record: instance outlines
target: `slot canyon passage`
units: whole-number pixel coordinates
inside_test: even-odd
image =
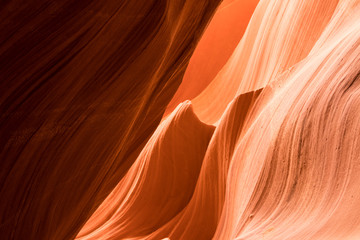
[[[360,240],[360,0],[88,0],[36,1],[2,0],[0,7],[0,240],[102,240],[141,239],[194,240]]]

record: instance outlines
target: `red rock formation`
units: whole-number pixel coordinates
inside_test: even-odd
[[[193,197],[185,209],[167,224],[148,237],[150,239],[159,239],[167,236],[171,239],[211,239],[217,227],[218,222],[220,218],[224,202],[227,176],[230,162],[234,149],[238,140],[241,135],[247,118],[255,102],[261,91],[257,91],[244,94],[236,98],[229,106],[220,121],[219,125],[216,129],[212,137],[205,155],[202,167]],[[188,153],[189,155],[194,153]]]
[[[232,159],[233,163],[230,169],[224,210],[214,239],[356,239],[360,236],[359,209],[356,203],[360,201],[360,196],[355,189],[360,183],[358,175],[360,147],[358,137],[360,126],[358,107],[360,99],[360,81],[359,77],[360,63],[360,25],[358,21],[359,12],[358,3],[353,1],[339,2],[332,18],[308,56],[296,65],[290,73],[284,75],[265,88],[258,102],[258,110],[254,112],[254,119],[246,134],[238,144]]]
[[[122,239],[135,238],[152,233],[177,215],[188,203],[193,193],[198,178],[204,155],[214,128],[204,124],[197,119],[192,110],[190,102],[182,104],[164,121],[159,126],[135,162],[122,180],[89,220],[79,234],[78,239]]]
[[[293,66],[307,56],[316,42],[332,16],[338,1],[322,1],[310,0],[302,1],[260,1],[252,17],[248,27],[242,39],[229,60],[224,67],[206,89],[193,100],[194,109],[201,120],[211,124],[217,122],[228,104],[237,95],[264,87],[270,82],[284,72],[290,71]]]
[[[132,235],[133,239],[300,239],[356,239],[360,236],[359,209],[356,205],[360,199],[355,187],[360,184],[358,176],[360,149],[358,138],[360,127],[360,116],[356,110],[360,100],[360,61],[360,55],[359,2],[345,0],[324,2],[312,1],[292,1],[287,4],[277,1],[260,2],[247,31],[231,59],[206,90],[194,99],[195,112],[206,122],[216,123],[217,127],[208,145],[193,196],[187,205],[174,217],[149,235]],[[242,93],[259,87],[265,87],[263,91]],[[140,196],[136,201],[143,201],[144,205],[152,201]],[[120,233],[114,231],[118,227],[113,227],[114,238],[122,238]],[[151,223],[157,217],[153,215],[145,220]],[[129,218],[120,222],[133,225]],[[195,154],[189,151],[187,158]],[[107,225],[96,228],[106,229]],[[127,208],[126,203],[120,209]]]
[[[109,1],[88,4],[63,5],[50,4],[28,9],[23,5],[14,11],[12,1],[7,2],[2,16],[5,36],[0,49],[1,73],[7,81],[1,81],[1,160],[0,237],[6,239],[186,239],[313,240],[338,239],[352,240],[360,238],[360,176],[360,0],[260,0],[241,40],[229,58],[230,47],[239,35],[230,33],[224,27],[224,45],[210,52],[214,30],[221,28],[220,16],[224,9],[220,7],[197,49],[184,82],[167,108],[169,112],[183,98],[193,98],[179,104],[176,109],[159,121],[180,82],[192,50],[218,2],[177,0],[165,2],[146,1],[142,5],[135,1],[116,3]],[[222,6],[232,6],[226,20],[236,19],[235,13],[252,12],[251,8],[238,10],[244,1],[225,1]],[[200,79],[203,75],[205,80],[194,83],[189,80]],[[23,22],[18,22],[20,13],[25,15]],[[193,71],[198,63],[200,71]],[[218,71],[228,57],[227,63]],[[222,56],[217,62],[215,56]]]
[[[259,0],[226,0],[222,2],[208,26],[196,48],[191,58],[180,86],[173,98],[167,107],[165,115],[169,114],[179,103],[185,100],[194,98],[203,91],[206,86],[211,82],[227,61],[240,41],[245,31],[254,10]]]
[[[0,113],[0,149],[0,239],[70,239],[75,237],[81,227],[122,178],[134,161],[150,136],[157,126],[168,103],[179,85],[186,66],[202,31],[219,3],[219,0],[131,1],[78,1],[74,0],[60,1],[27,1],[13,0],[0,3]]]

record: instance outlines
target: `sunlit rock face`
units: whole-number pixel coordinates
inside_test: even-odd
[[[0,218],[0,239],[115,239],[203,239],[332,240],[336,239],[357,240],[360,236],[360,0],[262,0],[258,1],[224,0],[112,1],[63,1],[24,3],[17,0],[3,2],[0,11],[1,26],[0,43]]]
[[[168,105],[164,116],[167,116],[180,102],[194,98],[204,90],[209,83],[210,83],[225,64],[238,44],[245,31],[254,10],[259,0],[224,0],[218,8],[203,35],[198,43],[187,67],[183,78],[182,83],[171,101]]]

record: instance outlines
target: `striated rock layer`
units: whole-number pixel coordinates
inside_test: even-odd
[[[2,2],[0,8],[0,194],[0,239],[73,239],[83,225],[123,177],[138,155],[157,126],[168,103],[179,85],[190,57],[202,32],[220,1],[216,0],[184,0],[116,1],[112,0],[92,1],[28,1],[12,0]]]
[[[217,74],[227,61],[236,47],[244,33],[254,10],[259,0],[224,0],[217,10],[196,47],[194,52],[186,69],[182,82],[171,101],[168,105],[165,114],[165,116],[175,109],[178,104],[185,100],[194,98],[205,89]]]
[[[110,1],[85,5],[63,18],[58,27],[49,28],[40,16],[56,17],[66,5],[45,5],[24,16],[34,20],[6,28],[1,50],[2,74],[7,80],[1,82],[1,130],[2,137],[1,168],[0,231],[4,239],[162,239],[204,239],[331,240],[336,239],[355,240],[360,238],[360,0],[260,0],[250,19],[252,1],[248,5],[238,0],[223,1],[198,46],[180,88],[176,91],[197,40],[219,2],[177,0],[165,2],[146,1],[142,4],[132,1],[115,4]],[[215,29],[221,29],[221,22],[242,18],[234,13],[244,13],[243,17],[250,20],[243,36],[226,32],[224,42],[229,38],[230,45],[220,44],[213,38]],[[11,1],[6,4],[4,19],[11,22],[21,10],[14,11]],[[107,21],[94,33],[98,22],[93,16]],[[43,47],[36,34],[45,34]],[[69,36],[79,39],[70,46]],[[38,32],[29,33],[33,26],[38,26]],[[208,51],[212,43],[220,49]],[[230,56],[234,43],[240,40]],[[222,56],[217,63],[214,56]]]
[[[157,178],[149,179],[149,170],[141,179],[148,182],[149,186],[138,187],[141,180],[131,181],[136,185],[132,191],[127,191],[130,197],[115,200],[126,193],[113,192],[98,210],[98,214],[89,220],[78,237],[85,239],[263,239],[358,239],[360,235],[360,209],[358,205],[360,198],[356,187],[360,184],[359,170],[360,162],[360,113],[360,2],[347,0],[337,1],[260,1],[242,39],[227,63],[205,90],[193,99],[194,111],[203,122],[217,125],[204,155],[195,188],[189,187],[176,198],[180,199],[193,191],[190,201],[180,209],[175,207],[165,216],[161,213],[149,215],[141,206],[134,209],[132,202],[142,202],[142,206],[149,204],[156,209],[157,204],[152,201],[160,196],[148,198],[141,195],[145,191],[157,191],[153,185]],[[163,159],[167,162],[153,170],[155,175],[164,178],[176,164],[167,165],[175,151],[185,162],[200,153],[189,148],[185,156],[180,148],[175,147],[183,138],[176,140],[165,149],[158,149],[158,142],[168,142],[165,137],[161,140],[158,134],[154,134],[143,151],[149,152],[149,156],[171,150],[171,155]],[[128,211],[143,216],[141,226],[155,225],[159,216],[164,216],[163,221],[152,233],[139,233],[135,229],[142,229],[131,217],[126,218]],[[174,203],[173,196],[167,194],[163,183],[157,185],[159,189],[164,187],[164,195],[160,189],[161,200]],[[111,218],[101,220],[102,212],[114,207],[116,202],[116,207]],[[194,131],[189,127],[187,134],[195,146],[202,142],[193,135]],[[178,129],[160,125],[160,129],[173,135]],[[178,110],[163,121],[163,125],[167,123]],[[125,236],[125,224],[128,229],[135,228]],[[102,221],[101,226],[89,228]],[[182,174],[188,173],[177,166]],[[184,183],[191,179],[197,178],[184,178]],[[185,87],[193,86],[190,81]],[[137,161],[146,161],[139,157]]]
[[[206,149],[214,129],[214,127],[206,125],[199,121],[193,113],[190,103],[183,103],[159,126],[129,171],[113,191],[92,216],[79,234],[79,239],[118,239],[133,238],[149,234],[155,231],[174,217],[187,205],[193,193],[199,174]]]

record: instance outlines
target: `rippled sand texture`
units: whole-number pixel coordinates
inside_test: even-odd
[[[258,1],[226,0],[222,3],[214,0],[123,1],[106,0],[101,2],[65,1],[60,3],[20,4],[15,1],[7,1],[0,13],[2,32],[0,50],[1,95],[0,144],[0,239],[59,239],[104,240],[131,239],[306,240],[356,240],[360,238],[360,0],[262,0]],[[229,33],[222,25],[230,24],[240,29]]]

